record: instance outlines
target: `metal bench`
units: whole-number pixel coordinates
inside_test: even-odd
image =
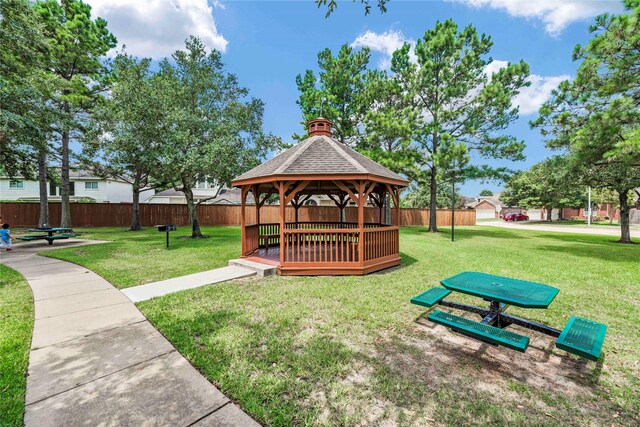
[[[600,357],[607,329],[607,325],[580,317],[572,316],[556,341],[556,347],[579,356],[596,362]]]
[[[530,338],[510,331],[485,324],[477,322],[439,310],[436,310],[428,316],[428,320],[447,327],[471,337],[491,344],[504,346],[521,352],[525,351],[529,344]]]
[[[447,289],[440,287],[434,287],[411,299],[410,302],[413,304],[430,308],[439,302],[451,293],[451,291]]]
[[[50,235],[30,235],[19,237],[17,238],[24,241],[45,240],[47,241],[49,245],[52,245],[54,240],[67,239],[75,237],[80,235],[80,233],[66,233],[62,234],[58,234],[49,236]]]

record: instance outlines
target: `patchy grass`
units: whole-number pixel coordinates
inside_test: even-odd
[[[31,291],[25,279],[17,272],[3,265],[0,265],[0,426],[23,426],[23,417],[25,405],[26,381],[29,354],[34,318],[33,299]]]
[[[141,310],[197,368],[244,409],[266,425],[559,425],[587,426],[640,424],[640,310],[640,245],[617,245],[612,236],[596,236],[482,227],[457,228],[455,242],[451,243],[449,233],[429,234],[422,227],[401,229],[402,268],[362,277],[274,277],[262,280],[249,279],[186,291],[139,303]],[[562,329],[571,315],[583,316],[609,324],[603,359],[597,365],[555,349],[553,339],[528,331],[515,329],[532,337],[531,347],[523,354],[473,341],[424,320],[424,310],[409,303],[409,299],[448,276],[468,269],[547,283],[562,290],[548,310],[508,309],[512,312]],[[146,269],[136,265],[129,273],[132,283],[148,282]],[[93,269],[104,260],[68,255],[69,259]],[[185,250],[178,254],[209,258],[211,249]],[[215,228],[208,233],[230,232],[227,242],[237,240],[238,228]],[[456,294],[456,301],[484,304],[481,300]],[[173,263],[181,264],[187,260],[174,255]],[[131,239],[125,234],[112,234],[112,238]],[[184,245],[197,245],[201,242],[186,241]]]
[[[76,229],[83,234],[81,238],[112,241],[111,243],[56,250],[42,253],[42,255],[80,264],[88,267],[120,289],[226,266],[228,260],[240,257],[240,227],[202,227],[203,234],[210,236],[204,239],[189,239],[190,227],[178,227],[177,231],[170,233],[170,248],[165,248],[165,233],[161,233],[152,227],[139,232],[131,232],[118,228],[98,228]]]

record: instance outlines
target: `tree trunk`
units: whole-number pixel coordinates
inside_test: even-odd
[[[140,206],[139,202],[140,198],[140,185],[142,172],[137,171],[132,186],[132,215],[131,222],[130,231],[141,231],[142,229],[140,222]]]
[[[71,228],[70,196],[70,183],[69,172],[70,166],[69,151],[70,129],[65,125],[62,132],[61,151],[61,219],[60,226],[64,228]],[[66,103],[64,108],[67,115],[70,111],[70,106]]]
[[[430,185],[430,201],[429,210],[430,208],[429,217],[429,232],[438,232],[436,223],[437,219],[437,172],[434,164],[431,170]]]
[[[620,211],[619,222],[621,230],[621,237],[618,243],[632,243],[630,233],[630,222],[629,218],[630,214],[630,207],[628,201],[628,197],[629,189],[624,190],[619,192]]]
[[[45,149],[40,149],[38,156],[38,165],[39,187],[40,214],[38,223],[38,227],[47,227],[49,224],[48,195],[47,180],[47,174],[46,161],[47,153]]]
[[[552,207],[549,207],[545,208],[547,213],[547,217],[546,221],[551,222],[552,220],[552,212],[553,208]]]
[[[192,229],[192,233],[191,238],[202,238],[204,237],[201,232],[195,203],[194,202],[192,189],[188,185],[184,185],[184,189],[183,191],[185,195]]]

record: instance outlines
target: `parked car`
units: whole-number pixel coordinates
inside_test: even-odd
[[[528,221],[529,219],[530,218],[526,215],[521,213],[510,213],[503,216],[503,220],[506,221]]]

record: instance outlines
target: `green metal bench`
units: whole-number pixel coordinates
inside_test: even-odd
[[[63,234],[59,234],[48,236],[50,235],[30,235],[19,237],[17,238],[24,241],[45,240],[52,246],[54,240],[67,239],[75,237],[81,235],[81,233],[65,233]]]
[[[410,302],[413,304],[430,308],[431,307],[439,302],[451,293],[451,291],[447,289],[440,287],[434,287],[411,299]]]
[[[447,327],[466,335],[492,344],[504,346],[521,352],[525,351],[529,344],[529,337],[482,323],[477,322],[439,310],[436,310],[428,316],[428,320]]]
[[[41,235],[43,236],[22,236],[17,238],[17,239],[25,241],[41,240],[48,236]]]
[[[600,357],[607,329],[607,325],[580,317],[572,316],[556,341],[556,347],[579,356],[596,362]]]

